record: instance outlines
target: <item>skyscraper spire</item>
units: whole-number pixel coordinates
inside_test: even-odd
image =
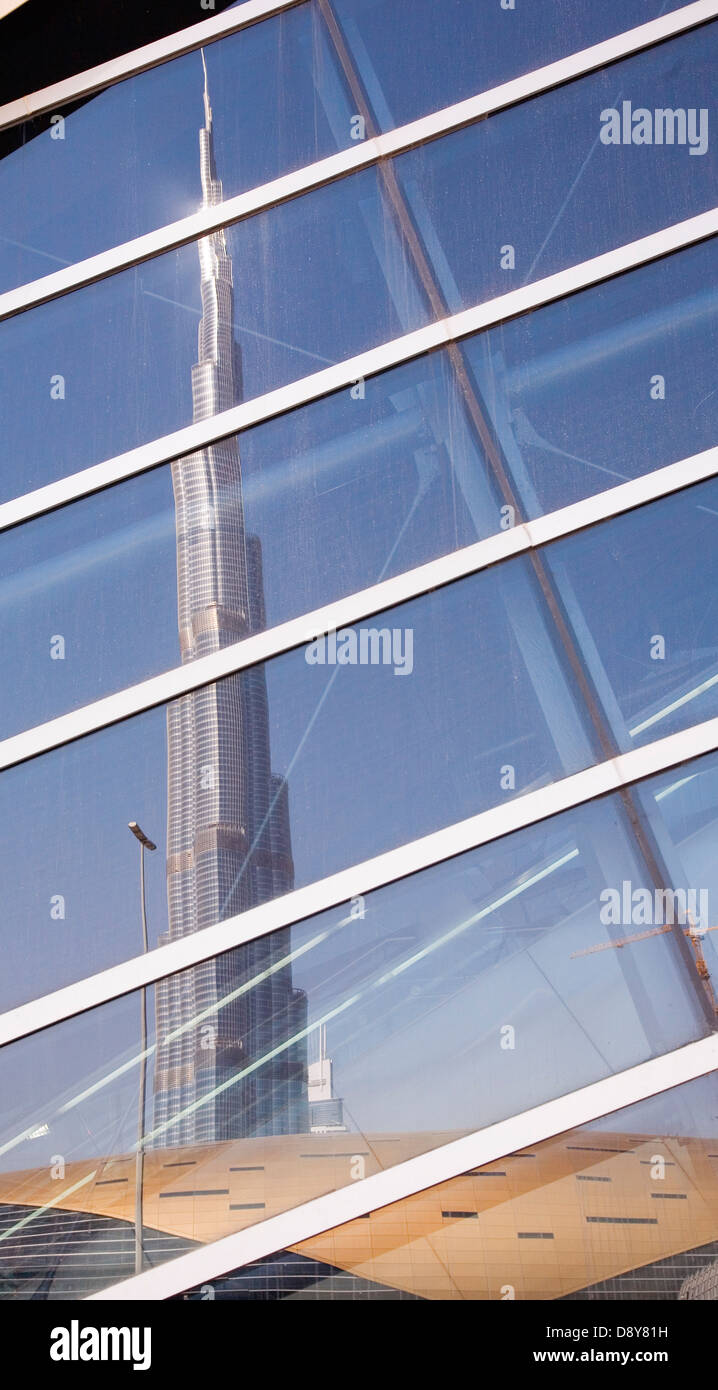
[[[202,192],[202,208],[212,207],[222,202],[223,196],[222,182],[216,176],[216,169],[214,153],[213,118],[209,93],[207,69],[204,51],[200,49],[204,76],[204,88],[203,93],[205,124],[200,130],[200,172]],[[224,245],[224,233],[214,233],[213,238],[220,237]]]
[[[204,98],[205,120],[205,128],[210,132],[212,125],[212,112],[209,98],[208,81],[208,77],[204,49],[200,49],[201,58],[203,67],[204,79]]]
[[[266,681],[260,666],[184,696],[168,707],[168,941],[190,934],[293,887],[287,791],[282,779],[272,775]],[[283,952],[267,937],[157,984],[157,1052],[154,1128],[156,1145],[214,1141],[261,1133],[301,1132],[307,1128],[306,1055],[301,1048],[282,1050],[281,1043],[301,1029],[307,1001],[292,985],[291,966],[271,970]],[[240,456],[236,436],[209,446],[171,464],[176,515],[179,637],[183,663],[216,651],[265,626],[261,549],[258,538],[245,533]],[[198,334],[198,359],[192,369],[193,420],[202,420],[235,404],[241,397],[241,363],[233,332],[233,277],[223,229],[198,240],[202,310]],[[222,185],[215,171],[212,115],[205,57],[202,51],[205,125],[198,131],[203,207],[222,202]],[[236,992],[258,975],[266,976],[261,984]],[[278,1055],[265,1064],[255,1065],[278,1048]],[[232,1079],[248,1070],[246,1081]]]

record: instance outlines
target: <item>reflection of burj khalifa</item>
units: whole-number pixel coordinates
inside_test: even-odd
[[[306,998],[292,986],[291,966],[278,967],[288,943],[265,937],[159,983],[156,988],[157,1058],[154,1088],[154,1128],[158,1145],[208,1142],[257,1134],[300,1132],[308,1129],[305,1044],[283,1045],[306,1026]],[[287,785],[271,772],[267,689],[262,666],[186,695],[168,707],[168,932],[162,942],[187,935],[293,888]],[[239,451],[236,438],[228,438],[172,464],[176,517],[179,631],[183,663],[207,655],[262,628],[265,623],[260,539],[245,533]],[[233,338],[233,280],[223,230],[199,240],[202,308],[197,364],[192,369],[193,419],[199,421],[238,403],[241,386],[239,349]],[[204,208],[222,202],[222,186],[215,173],[212,122],[205,67],[205,123],[200,132],[200,161]]]

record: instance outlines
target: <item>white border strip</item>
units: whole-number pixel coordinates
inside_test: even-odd
[[[313,1236],[511,1154],[578,1127],[654,1095],[706,1075],[718,1067],[718,1035],[713,1035],[610,1076],[409,1160],[226,1237],[89,1296],[84,1301],[130,1301],[166,1299],[278,1251],[292,1247]]]
[[[615,59],[635,53],[660,40],[681,33],[718,15],[718,0],[698,0],[694,4],[508,82],[297,170],[229,199],[214,208],[206,209],[0,295],[0,321],[186,243],[203,235],[363,169],[381,159],[391,157],[604,66]],[[288,6],[274,6],[272,12]],[[245,7],[256,11],[256,4]]]
[[[240,945],[300,921],[424,869],[662,771],[694,759],[718,747],[718,716],[708,721],[620,755],[370,859],[221,922],[129,960],[0,1015],[0,1042],[1,1046]]]
[[[245,4],[183,29],[123,55],[8,103],[0,107],[0,129],[6,128],[89,95],[173,58],[298,5],[302,0],[248,0]]]
[[[213,416],[25,494],[0,505],[0,531],[208,445],[270,419],[436,349],[587,288],[709,238],[718,233],[718,206],[705,212],[435,322]]]
[[[0,0],[0,18],[4,18],[14,11],[27,1],[25,0]]]
[[[262,663],[313,640],[317,635],[349,626],[476,573],[495,564],[684,489],[718,474],[718,447],[714,447],[590,497],[504,531],[306,613],[194,661],[175,668],[0,741],[0,770],[8,768],[254,665]]]

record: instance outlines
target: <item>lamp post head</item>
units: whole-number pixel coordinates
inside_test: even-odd
[[[132,821],[127,824],[130,830],[143,847],[151,851],[156,850],[156,846],[144,833],[136,821]]]

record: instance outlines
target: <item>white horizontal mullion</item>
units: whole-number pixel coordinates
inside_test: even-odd
[[[632,1104],[704,1076],[718,1068],[718,1035],[712,1035],[566,1094],[315,1199],[88,1296],[85,1301],[133,1301],[166,1299],[279,1251],[292,1247],[321,1233],[460,1176],[469,1171],[566,1132],[571,1131]]]
[[[304,645],[324,633],[352,625],[532,549],[634,509],[716,475],[718,471],[718,447],[714,447],[538,518],[518,525],[275,626],[194,661],[182,665],[0,741],[0,771],[167,702],[196,689]]]
[[[291,925],[429,867],[697,757],[718,748],[718,717],[588,768],[286,894],[202,930],[135,957],[0,1015],[0,1046],[44,1028],[231,949]]]
[[[197,450],[342,389],[453,342],[489,328],[718,234],[718,205],[710,210],[492,299],[432,323],[248,401],[0,504],[0,531]]]
[[[553,88],[562,83],[604,67],[608,63],[683,32],[718,15],[718,0],[698,0],[693,4],[421,118],[235,196],[210,209],[205,209],[0,295],[0,321],[182,245],[219,228],[245,218],[367,167],[380,159],[394,156]],[[246,5],[253,17],[229,23],[227,14],[195,27],[199,30],[225,21],[226,32],[255,21],[258,12],[275,13],[298,0],[285,0],[284,4],[270,6]],[[45,93],[38,94],[47,110],[58,102],[45,102]],[[176,40],[194,32],[190,30],[171,37]],[[3,123],[3,108],[0,108],[0,129]]]

